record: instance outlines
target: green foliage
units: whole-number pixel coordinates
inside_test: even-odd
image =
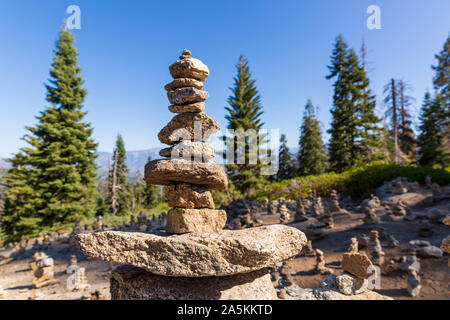
[[[69,31],[61,30],[57,43],[49,79],[50,85],[46,85],[47,91],[47,99],[52,105],[38,116],[38,126],[25,128],[30,132],[22,139],[29,145],[20,150],[10,161],[13,167],[5,178],[6,188],[2,226],[7,233],[17,238],[21,235],[33,235],[43,230],[58,228],[63,224],[92,216],[95,212],[96,186],[96,144],[91,137],[92,129],[88,123],[84,123],[83,119],[86,113],[82,110],[82,103],[87,92],[82,86],[81,70],[77,65],[77,53],[73,43],[73,36]]]
[[[128,175],[128,169],[125,162],[126,156],[125,144],[120,133],[117,137],[115,149],[114,148],[112,159],[113,163],[109,173],[108,181],[109,191],[108,202],[110,206],[110,210],[113,215],[119,214],[120,215],[128,214],[130,210],[132,201],[132,187],[128,180],[127,173]]]
[[[420,115],[420,130],[421,132],[418,139],[419,153],[419,164],[431,166],[438,163],[444,165],[444,153],[441,148],[444,142],[444,138],[443,134],[447,124],[445,118],[445,103],[442,95],[438,94],[436,95],[435,99],[432,99],[430,93],[426,92]]]
[[[320,174],[325,172],[327,163],[327,155],[323,143],[319,123],[317,119],[314,106],[312,104],[311,100],[308,100],[305,109],[302,125],[300,131],[298,158],[299,169],[298,174],[302,176],[314,174]]]
[[[283,133],[280,138],[280,145],[278,155],[279,161],[279,165],[277,173],[270,178],[276,179],[274,180],[280,181],[286,179],[292,178],[296,175],[297,167],[296,161],[294,157],[290,154],[289,149],[287,145],[287,141],[286,137]]]
[[[311,197],[314,189],[318,195],[324,197],[328,196],[331,190],[334,189],[344,196],[350,196],[357,201],[367,197],[386,181],[392,180],[399,176],[406,177],[411,181],[417,181],[423,184],[427,175],[431,177],[432,181],[442,185],[446,185],[450,184],[450,170],[427,167],[421,167],[414,165],[404,166],[383,162],[376,162],[339,173],[332,172],[314,176],[298,177],[294,179],[284,181],[270,184],[260,189],[256,196],[256,200],[261,201],[265,199],[275,199],[282,197],[289,199],[297,199],[301,197]]]
[[[364,69],[361,65],[357,56],[353,49],[349,49],[342,36],[338,35],[331,58],[330,73],[326,78],[329,79],[336,78],[334,85],[333,106],[331,110],[332,116],[332,121],[330,130],[328,131],[331,135],[329,143],[329,160],[331,169],[337,172],[341,172],[350,168],[355,165],[367,162],[372,148],[378,146],[378,130],[376,125],[380,120],[374,115],[375,99],[368,88],[369,82]]]
[[[259,184],[263,183],[264,179],[260,172],[263,165],[261,161],[262,157],[267,157],[267,154],[261,154],[259,149],[256,153],[256,161],[252,161],[250,155],[251,145],[256,145],[263,144],[266,140],[266,135],[259,132],[263,125],[260,117],[263,113],[259,94],[255,84],[255,80],[251,79],[251,75],[248,63],[245,57],[241,55],[238,63],[236,67],[238,76],[234,78],[234,86],[232,89],[232,94],[228,99],[229,107],[225,107],[229,114],[224,117],[229,121],[228,129],[235,130],[235,135],[231,137],[224,137],[226,148],[226,152],[229,156],[234,155],[232,163],[227,163],[226,167],[228,175],[238,189],[244,194],[251,195]]]
[[[436,66],[432,66],[432,69],[436,72],[433,80],[434,88],[438,90],[440,94],[444,98],[447,110],[447,117],[449,117],[450,109],[450,34],[447,38],[442,51],[434,57],[438,60],[438,64]]]
[[[232,201],[240,198],[244,198],[244,196],[236,187],[230,179],[229,181],[227,190],[211,190],[214,202],[216,208],[220,208],[221,205],[226,205],[230,203]]]

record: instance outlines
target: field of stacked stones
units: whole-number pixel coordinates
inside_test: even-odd
[[[393,181],[378,189],[376,195],[358,204],[342,199],[338,199],[339,212],[331,216],[334,223],[330,226],[330,214],[323,213],[329,208],[337,208],[334,196],[324,200],[306,199],[295,201],[280,199],[263,205],[240,199],[223,208],[227,213],[227,229],[238,229],[249,232],[262,226],[283,224],[304,232],[309,241],[299,253],[286,261],[273,261],[277,266],[270,269],[272,283],[279,299],[383,299],[387,297],[395,299],[448,299],[449,268],[448,255],[449,248],[448,215],[450,204],[450,188],[437,186],[431,183],[427,186],[421,186],[416,183],[403,180],[402,185],[404,189],[401,194],[390,193],[389,186],[394,186],[399,181]],[[110,282],[117,286],[117,280],[111,281],[112,274],[117,279],[127,274],[149,274],[141,269],[121,266],[84,255],[73,241],[73,235],[55,235],[20,242],[0,251],[0,273],[1,299],[111,299]],[[368,290],[360,282],[355,286],[355,276],[343,270],[343,254],[357,251],[364,252],[372,262],[381,263],[380,288]],[[136,222],[107,229],[157,234],[162,232],[166,218],[149,219],[141,215]],[[53,283],[36,288],[36,269],[36,253],[43,253],[52,259]],[[73,280],[77,273],[70,270],[74,265],[84,270],[85,280]],[[74,232],[80,232],[88,238],[93,236],[94,232],[85,232],[74,228]],[[94,226],[97,231],[104,230],[100,221]],[[374,215],[370,214],[366,207],[373,207]],[[286,235],[274,234],[286,241]],[[256,239],[262,243],[271,239]],[[130,282],[140,278],[131,276]],[[159,266],[171,263],[164,263],[165,256]],[[157,266],[155,257],[151,265]],[[376,233],[378,240],[370,237]],[[167,281],[167,277],[162,276],[160,280]],[[297,242],[296,234],[290,234]],[[346,290],[363,286],[358,290]],[[143,284],[138,281],[134,284],[138,286]],[[164,250],[160,246],[154,250]],[[170,266],[174,271],[178,266]],[[373,222],[368,216],[374,216]]]

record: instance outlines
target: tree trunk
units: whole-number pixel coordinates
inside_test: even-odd
[[[397,164],[398,162],[398,124],[397,113],[396,98],[397,100],[396,94],[395,81],[393,78],[391,81],[392,105],[393,119],[394,139],[394,163]]]
[[[114,157],[115,157],[113,165],[112,179],[111,200],[111,204],[112,214],[116,216],[117,210],[117,175],[118,155],[118,150],[116,150]]]

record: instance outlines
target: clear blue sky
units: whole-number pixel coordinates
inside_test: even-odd
[[[319,116],[325,130],[329,128],[330,118],[329,110],[332,104],[332,81],[325,79],[333,42],[339,33],[359,52],[363,36],[367,44],[371,86],[380,105],[383,85],[392,77],[403,78],[415,88],[413,93],[419,107],[426,89],[432,90],[434,55],[440,51],[450,30],[450,0],[419,1],[401,0],[266,1],[233,0],[221,1],[125,1],[1,0],[0,5],[0,157],[7,157],[24,144],[19,140],[25,133],[24,126],[36,124],[35,116],[46,106],[44,84],[47,80],[55,41],[69,5],[76,4],[81,8],[82,29],[74,31],[82,73],[88,93],[84,104],[100,151],[112,151],[117,132],[122,133],[128,150],[137,150],[160,146],[156,133],[174,116],[167,110],[168,102],[163,86],[171,80],[167,67],[177,59],[184,47],[190,49],[194,55],[209,66],[211,73],[204,88],[211,93],[204,110],[226,128],[224,107],[235,75],[235,65],[241,52],[247,57],[262,98],[266,128],[278,128],[287,135],[289,146],[297,146],[301,118],[307,98],[320,107]],[[366,28],[367,8],[371,3],[381,7],[381,30],[370,30]]]

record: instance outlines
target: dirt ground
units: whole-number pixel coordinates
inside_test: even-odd
[[[65,244],[53,245],[49,250],[41,250],[54,259],[54,278],[60,280],[58,284],[38,289],[44,296],[40,300],[76,300],[81,298],[83,292],[73,292],[67,289],[67,280],[70,275],[65,273],[67,267],[70,259],[71,255],[77,255],[78,266],[86,269],[85,273],[93,290],[98,289],[109,298],[109,285],[110,273],[108,269],[108,263],[97,259],[91,259],[83,255],[80,250],[73,245]],[[5,265],[0,266],[0,284],[3,288],[6,294],[2,299],[15,300],[26,300],[36,289],[32,288],[31,284],[34,277],[32,273],[29,265],[35,250],[27,250],[25,254],[20,258]]]
[[[386,254],[385,259],[386,263],[381,269],[381,290],[375,290],[381,294],[398,299],[450,299],[449,287],[450,281],[449,256],[445,254],[439,259],[431,258],[421,259],[421,269],[419,274],[422,278],[422,288],[418,297],[410,297],[406,289],[407,274],[398,270],[399,262],[388,264],[392,260],[397,261],[400,257],[408,253],[409,246],[408,241],[417,239],[430,241],[432,245],[440,246],[442,239],[449,235],[449,226],[433,224],[434,233],[432,237],[426,238],[419,237],[417,233],[419,226],[420,220],[409,222],[404,220],[391,222],[383,220],[382,213],[380,223],[373,226],[365,226],[362,222],[363,214],[353,214],[349,216],[339,216],[335,218],[335,227],[331,229],[324,229],[327,237],[321,240],[311,242],[314,248],[319,248],[324,251],[327,266],[334,270],[335,274],[341,274],[340,262],[343,253],[347,251],[351,237],[364,233],[368,235],[372,229],[384,227],[387,235],[393,234],[400,242],[400,246],[396,248],[389,248],[386,239],[380,241]],[[98,289],[109,298],[109,285],[110,273],[107,262],[89,258],[83,255],[76,246],[67,244],[55,244],[48,250],[42,250],[55,260],[55,278],[60,280],[59,284],[39,289],[44,295],[41,299],[52,300],[71,299],[80,299],[82,292],[73,292],[67,289],[67,280],[69,275],[65,273],[71,255],[77,255],[78,265],[85,268],[87,277],[93,289]],[[33,291],[31,284],[33,277],[29,265],[35,250],[28,250],[21,258],[0,267],[0,283],[6,294],[2,299],[27,299]],[[302,288],[314,288],[318,286],[319,282],[329,276],[314,274],[315,257],[308,257],[300,255],[290,262],[295,273],[294,280]],[[260,215],[265,224],[279,223],[279,215],[266,215]],[[289,222],[288,226],[302,228],[301,223]],[[413,210],[419,215],[425,215],[427,211]]]
[[[398,269],[400,262],[389,264],[391,260],[395,261],[407,254],[410,248],[408,241],[413,240],[426,240],[435,246],[440,247],[443,238],[450,234],[449,226],[432,224],[434,232],[433,237],[423,238],[417,234],[419,227],[419,220],[409,222],[404,220],[396,221],[383,221],[383,214],[379,215],[382,221],[378,224],[371,226],[364,225],[362,221],[364,214],[353,214],[349,216],[341,216],[335,217],[335,227],[331,229],[324,229],[328,237],[312,242],[313,249],[321,249],[324,253],[326,265],[333,270],[336,275],[342,274],[340,263],[343,253],[347,251],[350,243],[350,238],[362,233],[369,235],[370,231],[383,227],[388,235],[393,234],[400,243],[399,247],[394,248],[388,247],[388,241],[380,239],[385,253],[385,265],[381,267],[381,290],[373,290],[396,299],[407,300],[418,300],[433,299],[446,300],[450,299],[450,278],[449,257],[446,253],[440,258],[420,258],[421,268],[419,274],[422,279],[422,288],[418,297],[410,297],[406,289],[407,274]],[[301,288],[316,288],[321,281],[330,275],[320,275],[313,273],[316,262],[315,257],[307,257],[299,254],[291,263],[292,269],[296,272],[293,279]],[[276,214],[272,216],[263,216],[265,223],[276,223],[279,218]],[[289,226],[301,228],[299,223],[289,222]],[[425,211],[416,210],[412,212],[425,215]]]

